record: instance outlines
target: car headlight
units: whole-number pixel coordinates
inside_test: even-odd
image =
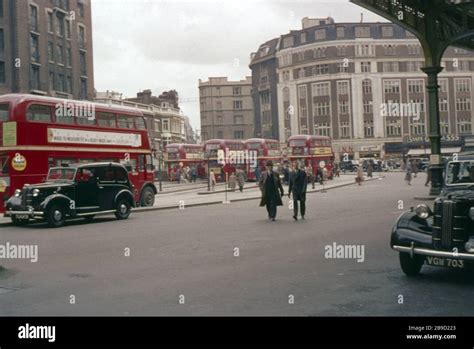
[[[16,189],[14,193],[15,198],[16,197],[19,197],[21,193],[21,190],[20,189]]]
[[[36,197],[40,194],[40,190],[38,189],[34,189],[32,193],[33,197]]]
[[[471,207],[469,211],[469,217],[472,218],[470,219],[474,221],[474,207]]]
[[[416,215],[420,218],[425,219],[430,218],[428,217],[432,216],[432,212],[430,208],[427,205],[421,204],[417,206],[415,210]]]

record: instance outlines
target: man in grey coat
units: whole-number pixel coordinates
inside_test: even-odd
[[[273,164],[271,160],[266,163],[266,171],[262,173],[259,183],[259,186],[262,193],[262,198],[259,206],[266,206],[269,218],[274,222],[276,217],[277,211],[277,206],[284,206],[281,198],[284,194],[284,192],[279,175],[273,171]]]
[[[293,219],[297,222],[298,210],[298,200],[300,203],[300,211],[302,219],[304,220],[306,207],[305,205],[307,188],[308,180],[306,172],[302,169],[296,161],[293,164],[294,171],[291,173],[289,181],[289,190],[288,197],[290,198],[291,195],[293,195],[293,202],[294,214]]]

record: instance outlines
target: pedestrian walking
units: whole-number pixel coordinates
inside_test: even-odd
[[[195,166],[194,165],[191,169],[191,181],[194,183],[196,183],[197,177],[197,170]]]
[[[215,189],[216,182],[216,178],[215,175],[214,170],[210,170],[209,179],[211,186],[213,192]]]
[[[308,179],[311,183],[312,185],[312,189],[315,189],[315,176],[313,172],[313,169],[310,163],[306,168],[306,172]]]
[[[275,221],[276,216],[277,212],[277,206],[283,206],[282,198],[281,198],[284,194],[284,192],[279,175],[273,171],[273,165],[272,161],[267,161],[266,166],[266,171],[262,173],[259,183],[259,185],[262,195],[260,206],[266,206],[267,211],[269,219]]]
[[[255,174],[256,182],[259,182],[261,174],[260,166],[258,164],[255,169]]]
[[[419,170],[419,165],[417,161],[416,162],[416,159],[412,165],[412,169],[414,176],[414,178],[417,178],[417,174]]]
[[[369,163],[367,169],[367,176],[368,178],[372,178],[373,176],[373,165],[372,161],[369,161]]]
[[[300,203],[300,211],[301,217],[304,221],[305,217],[306,205],[305,206],[308,178],[306,173],[297,162],[294,162],[293,166],[295,170],[291,173],[289,181],[289,190],[288,197],[293,196],[293,205],[294,213],[293,218],[296,222],[298,219],[298,200]]]
[[[236,176],[240,192],[243,192],[244,185],[245,179],[245,175],[244,171],[240,168],[236,170]]]
[[[406,180],[408,185],[411,185],[412,177],[412,168],[411,163],[408,163],[406,167],[406,173],[405,180]]]
[[[428,186],[432,179],[431,165],[430,167],[429,165],[426,171],[427,172],[425,186]]]
[[[181,182],[181,169],[178,167],[176,171],[176,180],[179,185]]]
[[[229,175],[229,180],[228,184],[230,191],[234,192],[236,187],[237,178],[235,172],[232,172],[230,176]]]

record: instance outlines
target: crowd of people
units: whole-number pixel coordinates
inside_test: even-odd
[[[184,183],[196,183],[197,178],[198,176],[197,169],[195,166],[189,167],[191,166],[186,166],[182,167],[178,166],[170,174],[170,179],[171,181],[175,181],[179,184],[183,182]]]

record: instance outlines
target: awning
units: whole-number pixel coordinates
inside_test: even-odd
[[[431,153],[431,149],[410,149],[407,154],[409,156],[413,156],[430,155]],[[447,148],[442,148],[441,151],[442,154],[447,154],[451,155],[455,153],[460,153],[461,151],[461,147],[451,147]]]

